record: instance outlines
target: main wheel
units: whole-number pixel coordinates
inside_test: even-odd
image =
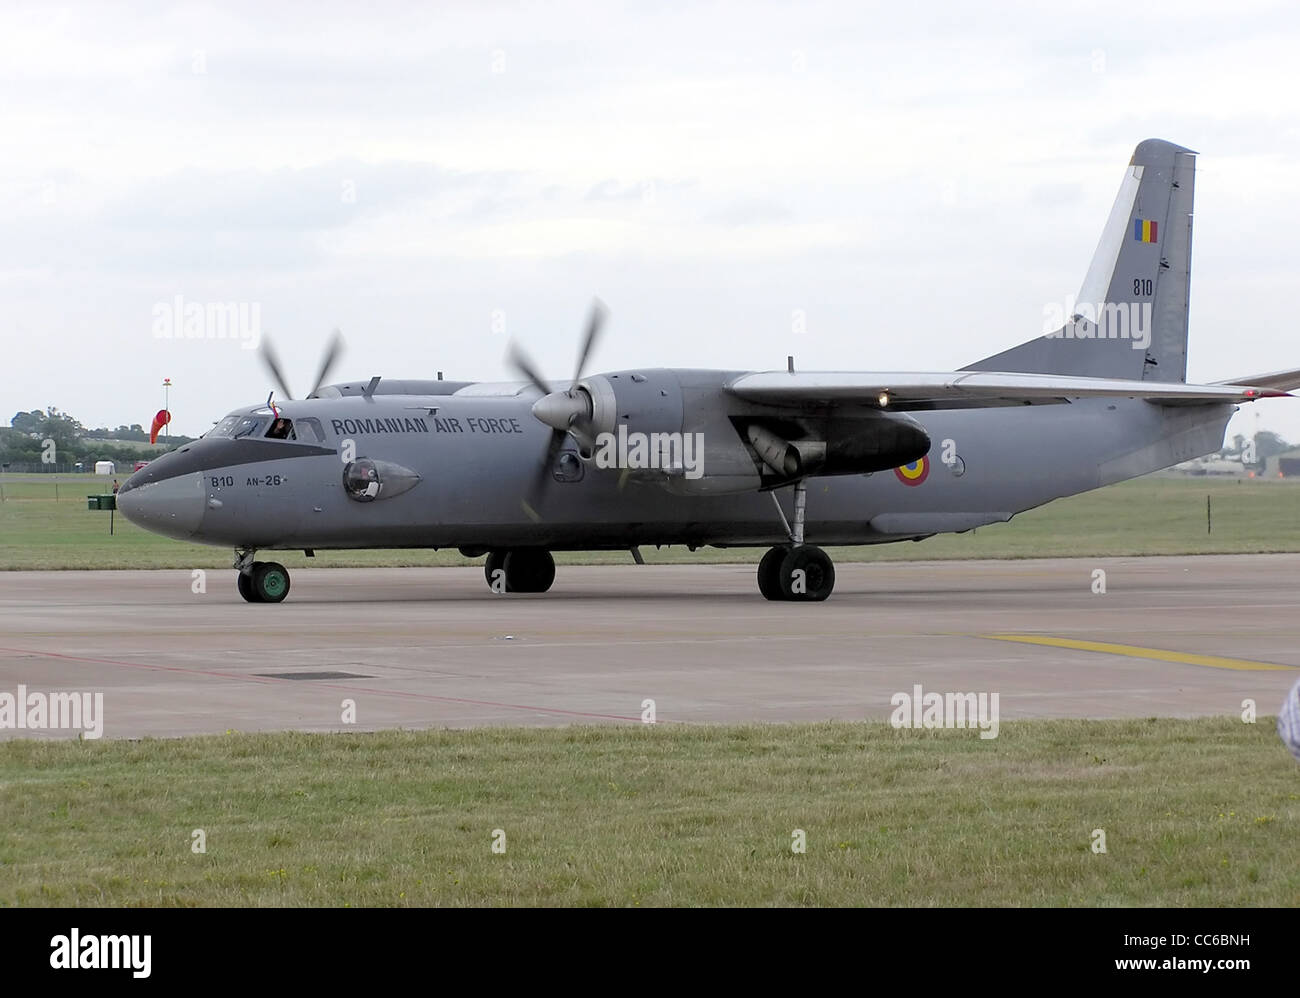
[[[260,601],[254,590],[251,573],[237,572],[237,588],[239,593],[244,600],[251,603]]]
[[[821,549],[813,545],[800,545],[790,549],[782,560],[778,573],[780,588],[784,599],[794,601],[823,601],[830,595],[834,587],[835,575],[832,560]]]
[[[484,567],[485,577],[489,587],[495,592],[508,591],[505,586],[505,576],[497,573],[504,573],[504,563],[508,551],[498,549],[489,552]]]
[[[513,549],[506,553],[503,563],[507,592],[542,593],[548,591],[553,583],[555,575],[555,563],[548,550],[533,548]]]
[[[266,562],[264,563],[255,563],[252,575],[252,587],[260,602],[275,603],[282,602],[290,590],[290,579],[288,571],[280,563]]]
[[[761,559],[757,569],[757,576],[760,592],[767,600],[778,601],[784,599],[778,575],[779,570],[789,548],[777,546],[770,549]]]

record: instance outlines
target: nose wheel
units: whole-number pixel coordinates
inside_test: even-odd
[[[757,572],[759,589],[764,598],[773,601],[817,602],[826,600],[834,589],[835,571],[831,558],[820,548],[804,543],[804,530],[806,507],[806,485],[801,481],[795,485],[795,522],[791,526],[787,521],[774,494],[773,499],[782,522],[791,538],[791,544],[773,547],[761,558]]]
[[[238,552],[235,568],[239,569],[237,577],[237,588],[240,595],[245,601],[252,603],[280,603],[288,595],[291,583],[288,570],[280,563],[252,561],[253,552]]]

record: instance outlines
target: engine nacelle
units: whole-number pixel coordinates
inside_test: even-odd
[[[781,480],[792,480],[811,475],[826,476],[869,473],[909,464],[928,453],[930,442],[928,435],[920,425],[904,414],[873,414],[800,421],[806,424],[798,427],[805,436],[801,439],[788,440],[760,423],[751,423],[747,428],[747,437],[769,473]]]
[[[749,491],[813,475],[862,474],[906,465],[929,453],[930,439],[922,426],[904,413],[837,409],[786,410],[738,399],[724,390],[733,373],[712,371],[648,370],[595,375],[577,383],[590,415],[572,428],[583,460],[599,468],[616,468],[636,479],[651,481],[678,494],[717,494]]]
[[[607,468],[610,453],[628,462],[617,465],[633,478],[649,481],[677,494],[718,494],[751,491],[761,486],[761,477],[746,443],[730,420],[734,406],[745,404],[723,392],[724,383],[736,375],[701,371],[652,369],[641,372],[619,372],[589,377],[577,386],[590,400],[590,440],[579,441],[583,459]]]
[[[830,475],[862,474],[896,468],[918,460],[929,452],[931,445],[930,437],[923,427],[908,415],[898,412],[880,412],[861,415],[832,417],[826,420],[826,459],[818,474]]]

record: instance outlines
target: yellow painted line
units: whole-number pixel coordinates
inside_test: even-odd
[[[1118,644],[1036,635],[1001,634],[980,635],[987,639],[1064,648],[1192,665],[1241,671],[1294,671],[1296,667],[1248,660],[1204,655]]]

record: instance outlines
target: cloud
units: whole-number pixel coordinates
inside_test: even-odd
[[[755,197],[735,200],[709,215],[708,220],[729,226],[746,226],[784,221],[791,218],[791,211],[775,201],[770,199]]]
[[[139,421],[121,408],[172,375],[179,428],[190,429],[266,390],[248,356],[192,345],[163,350],[146,335],[150,303],[171,297],[260,300],[281,344],[313,363],[322,331],[342,324],[352,343],[343,374],[426,376],[440,368],[467,378],[505,376],[495,312],[563,375],[588,298],[598,292],[615,310],[599,363],[769,368],[792,352],[817,367],[911,368],[966,363],[1037,334],[1043,305],[1077,289],[1133,145],[1155,135],[1200,149],[1190,373],[1207,378],[1296,365],[1286,314],[1300,213],[1284,196],[1300,160],[1300,94],[1291,64],[1300,15],[1286,5],[1252,1],[1044,8],[1026,0],[940,14],[922,5],[865,9],[834,2],[597,7],[577,2],[511,9],[457,2],[364,10],[328,0],[312,8],[261,3],[103,9],[91,4],[0,11],[0,132],[10,153],[0,194],[0,330],[7,337],[0,396],[19,398],[37,376],[56,403],[93,422]],[[794,341],[790,313],[805,312],[808,332]],[[1277,424],[1300,440],[1300,412]]]

